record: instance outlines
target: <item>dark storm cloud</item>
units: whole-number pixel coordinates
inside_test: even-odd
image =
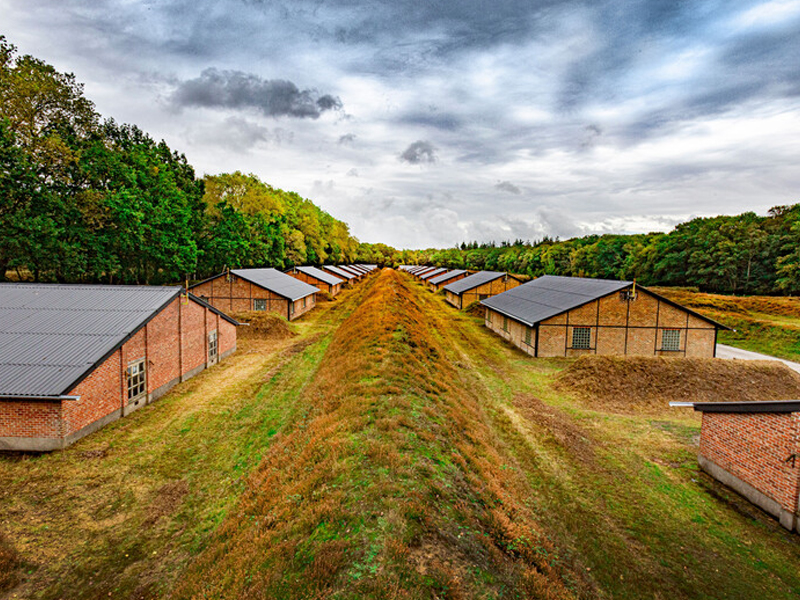
[[[172,102],[179,107],[191,106],[196,107],[242,109],[257,109],[265,115],[274,117],[285,116],[317,119],[325,111],[341,109],[342,105],[340,100],[330,95],[320,95],[314,90],[300,90],[294,83],[284,80],[265,80],[255,75],[239,71],[219,70],[210,68],[203,71],[200,77],[181,82],[172,95]]]
[[[502,181],[497,183],[494,187],[498,190],[508,193],[519,195],[522,193],[521,189],[512,183],[508,181]]]
[[[430,164],[435,163],[437,159],[436,154],[436,149],[429,141],[418,140],[410,145],[400,156],[400,160],[412,164]]]

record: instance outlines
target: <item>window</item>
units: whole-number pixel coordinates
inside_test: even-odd
[[[290,301],[289,306],[290,315],[293,315],[295,312],[295,302],[291,302]]]
[[[135,361],[131,362],[127,368],[126,374],[127,378],[127,386],[128,402],[138,399],[146,394],[146,383],[145,360],[146,359],[142,358]]]
[[[488,309],[486,309],[486,319],[488,323],[491,323],[492,321],[492,312]]]
[[[664,329],[662,332],[662,344],[661,351],[680,351],[680,329]]]
[[[485,300],[490,296],[487,294],[479,294],[478,297],[479,301],[481,301]]]
[[[303,308],[306,308],[307,304],[307,297],[303,297],[303,302],[302,304]]]
[[[508,332],[508,321],[507,317],[504,316],[503,319],[503,331]]]
[[[531,345],[531,328],[527,326],[525,330],[525,334],[524,343],[527,345]]]
[[[573,327],[572,349],[589,349],[591,346],[590,342],[591,342],[590,334],[591,330],[589,327]]]
[[[267,301],[263,299],[254,299],[253,302],[253,310],[258,311],[266,311],[267,309]]]
[[[208,358],[209,362],[216,362],[218,357],[218,334],[216,329],[208,334]]]

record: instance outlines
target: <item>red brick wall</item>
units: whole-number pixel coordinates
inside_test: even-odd
[[[205,313],[210,311],[193,301],[185,302],[181,306],[181,316],[182,320],[181,331],[183,340],[182,351],[183,372],[186,373],[206,363],[206,356],[207,352],[205,327],[204,326]]]
[[[747,414],[703,412],[700,446],[700,454],[720,467],[777,502],[788,512],[793,513],[798,510],[798,487],[800,483],[800,462],[796,462],[794,468],[786,462],[787,457],[800,451],[800,413],[788,413],[784,414],[764,413]]]
[[[147,324],[147,356],[148,360],[147,389],[149,393],[174,380],[179,378],[181,374],[181,356],[177,347],[178,339],[180,302],[184,299],[180,298],[174,301]]]
[[[63,428],[63,436],[67,436],[100,419],[114,412],[122,407],[120,360],[121,350],[117,350],[82,382],[71,391],[68,395],[81,396],[79,401],[63,401],[62,406],[64,423]]]
[[[61,403],[45,401],[0,401],[0,438],[7,437],[13,438],[20,437],[43,438],[52,438],[57,439],[61,437]]]

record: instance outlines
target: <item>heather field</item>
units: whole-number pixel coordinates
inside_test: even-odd
[[[776,397],[800,392],[800,378],[774,365],[693,361],[676,373],[673,362],[633,363],[530,359],[486,331],[480,317],[457,312],[405,274],[387,269],[284,329],[265,323],[244,335],[236,355],[175,389],[165,398],[50,456],[0,456],[0,597],[38,599],[363,598],[454,599],[685,598],[788,599],[800,596],[800,536],[787,533],[766,515],[699,472],[695,459],[699,420],[692,411],[668,408],[669,390],[685,391],[693,377],[708,400],[724,396],[747,380]]]

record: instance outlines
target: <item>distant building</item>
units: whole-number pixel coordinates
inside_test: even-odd
[[[711,357],[715,356],[717,331],[727,327],[631,282],[573,277],[543,276],[506,292],[484,300],[486,326],[533,357],[578,356],[587,354],[618,355]]]
[[[445,268],[435,268],[419,275],[419,279],[425,283],[429,278],[442,274],[448,270]]]
[[[768,513],[776,517],[785,529],[800,531],[800,401],[786,401],[702,403],[676,403],[672,405],[688,405],[703,413],[698,461],[701,468],[713,477],[736,491]]]
[[[349,284],[352,283],[356,283],[358,279],[357,275],[349,271],[336,266],[330,265],[324,265],[322,268],[323,270],[332,274],[338,277]]]
[[[453,283],[449,283],[443,286],[446,301],[457,308],[461,309],[466,307],[473,302],[484,300],[491,297],[521,285],[521,281],[513,276],[503,272],[485,271],[480,271]]]
[[[329,293],[331,297],[335,297],[340,292],[341,288],[345,281],[328,272],[313,266],[298,266],[291,269],[288,273],[294,277]]]
[[[316,304],[316,294],[320,289],[270,267],[260,269],[235,269],[217,275],[191,286],[190,290],[220,310],[229,313],[248,311],[269,311],[285,316],[290,322],[314,308]]]
[[[236,321],[179,287],[114,286],[0,283],[0,450],[31,451],[48,451],[61,448],[113,421],[161,397],[172,387],[226,357],[236,349]]]
[[[431,277],[426,280],[427,286],[430,291],[436,292],[444,286],[458,281],[470,275],[470,271],[458,269],[456,270],[450,270],[438,275]]]

